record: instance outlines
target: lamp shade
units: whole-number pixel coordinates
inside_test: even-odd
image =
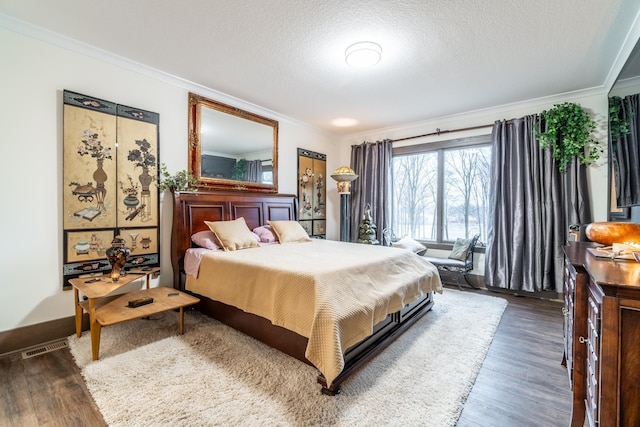
[[[340,194],[346,193],[350,193],[350,185],[352,181],[359,177],[351,168],[346,166],[342,166],[337,169],[332,173],[331,177],[337,181],[337,187]]]

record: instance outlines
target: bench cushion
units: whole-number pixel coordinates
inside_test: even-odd
[[[436,257],[430,256],[423,256],[424,259],[426,259],[433,264],[438,268],[446,268],[465,269],[465,262],[461,260],[456,259]]]

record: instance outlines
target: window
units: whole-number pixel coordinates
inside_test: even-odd
[[[416,239],[443,242],[454,241],[458,238],[468,238],[480,232],[480,241],[486,241],[488,226],[488,214],[490,179],[491,147],[488,135],[436,143],[394,148],[393,165],[393,190],[392,227],[397,238],[407,235]]]
[[[272,184],[273,182],[273,167],[271,164],[265,165],[263,162],[262,169],[262,178],[261,182],[265,183],[269,183]]]

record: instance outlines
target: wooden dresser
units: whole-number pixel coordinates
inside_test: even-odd
[[[598,246],[592,243],[571,242],[565,249],[564,329],[565,347],[565,359],[573,394],[572,426],[584,426],[586,416],[587,425],[603,427],[628,426],[640,427],[640,263],[632,261],[615,261],[593,256],[587,248]]]

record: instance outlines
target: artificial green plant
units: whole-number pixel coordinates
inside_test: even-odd
[[[177,191],[183,191],[189,189],[193,191],[197,191],[196,187],[198,182],[196,178],[189,172],[185,170],[179,171],[172,175],[168,171],[166,164],[162,163],[161,166],[160,178],[158,186],[159,190],[164,192],[164,191],[168,190],[172,192]]]
[[[243,180],[245,176],[245,170],[246,160],[244,159],[239,159],[235,164],[232,171],[232,179],[237,180]]]
[[[591,136],[596,127],[595,122],[579,104],[564,102],[542,112],[540,116],[543,122],[536,129],[536,135],[542,148],[552,147],[552,153],[560,172],[565,172],[567,166],[575,156],[585,165],[589,165],[597,161],[602,150],[599,142]]]
[[[612,140],[616,140],[628,134],[629,132],[629,124],[630,118],[626,116],[622,115],[622,98],[618,96],[609,98],[609,126],[611,138]]]

